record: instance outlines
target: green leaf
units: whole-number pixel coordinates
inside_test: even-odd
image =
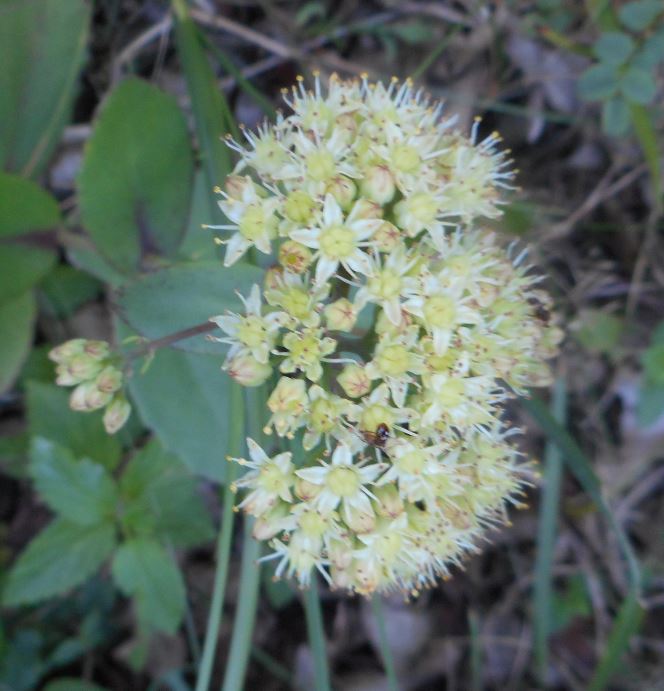
[[[79,197],[82,220],[97,247],[116,268],[125,273],[133,273],[141,268],[149,255],[158,254],[173,255],[177,250],[184,233],[188,216],[193,172],[193,158],[185,119],[174,98],[142,80],[131,78],[120,84],[104,102],[87,145],[79,178]]]
[[[166,452],[156,440],[152,440],[148,445],[135,454],[127,466],[120,480],[120,488],[125,508],[123,523],[131,533],[168,540],[175,546],[192,546],[212,539],[214,533],[210,517],[197,490],[197,483],[175,455]]]
[[[0,393],[9,389],[19,372],[21,367],[27,356],[32,342],[33,325],[36,315],[36,306],[33,294],[28,292],[13,300],[0,305]]]
[[[90,682],[72,677],[62,677],[48,683],[44,686],[42,691],[106,691],[104,688]]]
[[[186,233],[178,254],[185,261],[215,261],[220,262],[223,258],[224,250],[214,242],[214,230],[202,226],[216,222],[217,215],[221,213],[212,196],[212,192],[207,183],[207,177],[202,169],[198,169],[195,174],[192,201],[188,225]]]
[[[81,413],[72,411],[68,406],[69,391],[52,384],[32,381],[27,384],[28,427],[31,435],[42,437],[70,449],[76,459],[86,457],[112,470],[119,462],[122,450],[120,443],[116,437],[106,434],[102,424],[100,413]]]
[[[139,333],[151,339],[157,338],[207,322],[211,316],[216,316],[228,310],[239,311],[243,307],[235,291],[247,296],[253,283],[260,283],[262,279],[262,270],[243,262],[226,268],[219,262],[201,262],[177,265],[145,276],[120,291],[119,302],[122,317]],[[200,334],[174,344],[176,348],[193,352],[223,354],[228,346],[210,340]]]
[[[89,4],[83,0],[30,0],[11,0],[0,3],[0,139],[0,168],[15,171],[27,176],[37,176],[48,161],[69,118],[73,96],[85,53],[90,13]]]
[[[147,539],[140,538],[127,541],[118,550],[113,560],[111,569],[113,577],[119,587],[126,595],[136,597],[139,619],[142,623],[168,633],[174,633],[182,620],[185,606],[185,589],[181,574],[175,562],[157,542]]]
[[[662,191],[661,184],[660,153],[659,154],[660,141],[653,115],[643,105],[632,103],[630,106],[632,125],[648,164],[651,180],[653,196],[657,205]]]
[[[40,247],[36,236],[30,239],[23,237],[27,234],[56,228],[62,222],[57,202],[36,184],[14,175],[0,173],[0,303],[16,298],[22,294],[43,278],[55,262],[55,254],[46,247]]]
[[[23,295],[46,276],[56,261],[55,254],[50,251],[18,244],[2,242],[0,246],[0,306],[13,301]]]
[[[664,413],[664,386],[653,384],[644,384],[639,391],[639,399],[637,405],[637,419],[640,426],[647,427],[655,423]]]
[[[55,199],[36,184],[19,176],[0,172],[0,238],[19,236],[27,233],[48,230],[55,228],[62,222],[59,208]]]
[[[627,3],[621,7],[618,12],[618,16],[625,27],[633,31],[642,31],[651,25],[655,18],[664,11],[661,0],[636,0]]]
[[[187,84],[190,97],[202,162],[207,178],[208,190],[220,184],[231,171],[232,163],[230,152],[223,139],[233,123],[233,118],[223,93],[218,87],[217,80],[201,44],[199,31],[189,15],[185,0],[173,0],[172,4],[175,18],[175,36],[177,52]]]
[[[642,355],[642,364],[646,378],[650,383],[664,385],[664,344],[652,344]]]
[[[95,299],[101,291],[102,287],[99,282],[90,276],[68,265],[62,264],[55,267],[40,285],[40,301],[51,315],[60,318],[68,317],[77,309],[84,304]]]
[[[224,458],[230,426],[229,401],[230,378],[220,368],[221,361],[219,357],[189,353],[167,349],[158,352],[146,373],[135,375],[129,382],[131,394],[145,424],[152,429],[165,447],[180,457],[191,471],[220,482],[224,481],[227,463]]]
[[[64,593],[83,582],[96,571],[112,552],[115,546],[115,536],[113,527],[106,524],[84,526],[69,522],[63,519],[56,519],[32,540],[11,569],[3,595],[4,606],[16,606],[22,604],[29,604]]]
[[[90,525],[106,521],[113,522],[117,499],[117,489],[114,481],[102,466],[87,459],[76,460],[71,451],[44,438],[37,437],[32,440],[30,452],[30,474],[41,497],[51,509],[67,520],[80,525]]]
[[[617,96],[609,99],[603,103],[602,114],[602,127],[605,133],[611,136],[619,136],[625,134],[629,127],[630,123],[630,111],[628,103],[621,96]]]
[[[606,64],[601,63],[591,67],[580,76],[578,83],[578,91],[580,96],[585,100],[590,101],[603,100],[610,97],[617,91],[619,78],[617,73],[614,67]]]
[[[647,104],[651,102],[655,96],[657,89],[655,82],[651,74],[647,71],[637,67],[631,66],[622,77],[620,83],[620,90],[629,101],[639,104]]]
[[[645,41],[637,52],[632,60],[632,65],[650,71],[656,67],[658,63],[664,61],[664,27],[656,33],[652,35]]]
[[[624,321],[620,317],[601,310],[588,310],[581,311],[573,326],[576,333],[576,337],[583,347],[592,352],[610,354],[618,344],[624,330]]]
[[[620,32],[607,32],[602,34],[593,47],[593,51],[602,63],[613,67],[617,67],[625,63],[634,49],[635,44],[632,38],[627,34]]]

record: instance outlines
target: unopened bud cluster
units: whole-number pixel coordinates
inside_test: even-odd
[[[452,119],[441,119],[442,108],[407,83],[369,84],[365,79],[347,82],[332,78],[324,90],[317,79],[312,93],[299,84],[286,99],[293,113],[247,137],[248,147],[229,142],[242,158],[222,193],[221,208],[228,219],[225,264],[235,264],[250,248],[273,259],[264,281],[243,298],[245,311],[213,317],[230,349],[224,367],[241,384],[254,387],[270,380],[268,428],[300,450],[271,456],[249,439],[249,459],[234,459],[250,469],[235,485],[248,492],[239,506],[255,518],[255,536],[270,541],[278,571],[306,585],[317,568],[332,585],[364,594],[398,587],[410,591],[426,586],[478,548],[487,529],[506,521],[506,501],[515,504],[528,475],[510,439],[514,432],[500,420],[504,401],[517,392],[551,383],[547,359],[555,356],[561,336],[548,295],[537,287],[539,279],[525,263],[525,253],[504,247],[480,220],[500,216],[501,193],[514,177],[495,133],[479,141],[477,121],[468,137],[456,130]]]
[[[56,363],[56,383],[62,386],[74,386],[70,398],[70,406],[74,411],[89,412],[104,408],[103,423],[108,434],[116,433],[126,422],[130,414],[131,408],[123,393],[123,372],[117,366],[117,360],[110,351],[108,343],[104,341],[80,339],[66,341],[49,352],[49,358]]]

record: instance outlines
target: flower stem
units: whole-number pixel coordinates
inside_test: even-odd
[[[238,691],[244,687],[244,682],[248,661],[251,651],[252,637],[256,614],[260,581],[260,565],[256,563],[260,556],[261,544],[252,537],[252,520],[245,519],[242,560],[240,575],[240,586],[228,661],[222,686],[222,691]]]
[[[226,483],[223,493],[223,508],[216,552],[216,567],[213,594],[209,613],[205,641],[195,691],[208,691],[221,620],[228,573],[234,520],[234,495],[230,488],[236,472],[236,465],[232,463],[228,466]],[[228,455],[237,455],[241,452],[243,423],[242,393],[239,385],[231,383],[230,403],[231,419]]]
[[[376,595],[372,599],[372,608],[378,631],[378,640],[382,659],[388,684],[389,691],[399,691],[399,685],[393,659],[388,640],[382,603],[380,597]]]
[[[316,576],[314,573],[309,587],[304,591],[304,606],[309,640],[314,660],[315,680],[315,691],[330,691],[329,673],[322,616]]]
[[[127,358],[134,359],[147,355],[160,348],[166,347],[185,339],[214,330],[218,326],[211,322],[205,322],[189,328],[166,335],[157,339],[145,342],[127,354]]]

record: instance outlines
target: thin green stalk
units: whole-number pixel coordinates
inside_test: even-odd
[[[468,619],[470,639],[470,664],[471,686],[471,691],[480,691],[484,688],[483,679],[483,648],[482,639],[480,633],[479,619],[477,614],[474,610],[470,610],[468,614]]]
[[[435,46],[410,75],[413,80],[417,80],[421,75],[425,73],[444,51],[448,46],[451,40],[460,30],[461,26],[457,25],[445,36],[443,38],[441,42]]]
[[[221,687],[222,691],[239,691],[243,688],[249,658],[251,651],[252,639],[256,615],[260,582],[260,567],[257,563],[261,550],[261,544],[252,537],[253,520],[245,519],[242,559],[240,574],[240,585],[227,666],[225,672],[224,679]]]
[[[559,449],[550,439],[546,446],[540,510],[539,516],[534,588],[534,643],[538,674],[541,682],[545,684],[549,660],[549,646],[548,641],[552,631],[553,612],[552,597],[552,579],[551,575],[556,538],[563,460]],[[564,377],[558,377],[553,392],[552,408],[554,417],[561,425],[565,425],[566,409],[566,389]]]
[[[315,680],[315,691],[330,691],[330,685],[324,629],[316,576],[314,573],[309,587],[304,591],[304,606],[309,640],[314,660]]]
[[[208,619],[205,641],[195,691],[208,691],[221,621],[229,566],[234,518],[234,494],[231,489],[236,470],[236,463],[228,463],[227,480],[223,492],[223,506],[220,529],[216,549],[216,566],[213,592]],[[238,384],[232,383],[230,397],[230,413],[231,417],[229,445],[228,452],[230,456],[239,455],[242,447],[243,413],[241,388]]]
[[[251,655],[257,661],[271,674],[277,679],[281,681],[289,687],[289,688],[293,686],[294,682],[293,676],[287,668],[266,652],[257,646],[252,646]]]
[[[600,691],[606,687],[610,679],[620,665],[622,655],[626,650],[632,637],[638,629],[642,618],[643,609],[640,603],[641,591],[641,576],[639,564],[631,544],[628,538],[604,499],[600,483],[588,458],[568,432],[553,418],[546,405],[539,399],[534,397],[529,399],[521,398],[523,406],[530,412],[550,439],[558,446],[569,469],[604,516],[615,535],[626,562],[629,585],[628,593],[622,602],[607,642],[603,647],[604,651],[588,687],[588,691]]]
[[[251,653],[252,639],[257,607],[260,584],[260,566],[257,562],[261,553],[261,544],[252,537],[253,519],[245,518],[244,533],[237,609],[235,614],[228,661],[221,689],[225,691],[240,691],[243,687],[249,658]],[[238,429],[241,433],[246,430],[247,435],[260,444],[263,442],[263,424],[266,398],[265,386],[254,388],[244,388],[245,407],[245,426],[238,425]]]
[[[378,640],[382,659],[387,679],[389,691],[399,691],[399,685],[397,677],[393,658],[388,640],[383,609],[382,600],[377,595],[372,598],[372,608],[377,626],[378,634]]]

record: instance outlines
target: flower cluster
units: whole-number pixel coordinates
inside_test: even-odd
[[[49,358],[56,363],[56,383],[63,386],[74,386],[70,399],[70,406],[74,411],[89,412],[104,408],[103,422],[107,433],[113,434],[123,427],[130,414],[131,408],[122,390],[123,382],[123,372],[117,366],[117,360],[111,353],[108,342],[78,338],[64,343],[49,351]]]
[[[250,460],[234,459],[250,469],[235,485],[249,492],[239,506],[255,518],[255,536],[270,541],[279,574],[293,576],[304,586],[316,569],[334,586],[365,594],[395,588],[413,591],[429,584],[475,550],[487,528],[506,521],[505,502],[515,504],[528,475],[509,439],[515,432],[501,421],[501,406],[508,397],[551,382],[546,359],[553,357],[562,336],[549,299],[524,261],[526,253],[503,247],[494,233],[483,228],[479,220],[500,216],[501,191],[509,187],[513,175],[496,133],[478,141],[478,121],[467,138],[411,82],[383,84],[332,79],[324,90],[317,76],[313,92],[298,84],[286,98],[293,114],[246,136],[248,146],[229,142],[242,158],[221,192],[220,207],[228,219],[225,265],[237,263],[249,249],[272,259],[262,287],[255,285],[244,301],[244,313],[213,317],[230,349],[224,367],[242,385],[255,386],[271,381],[268,430],[288,439],[293,451],[271,456],[249,439]]]

